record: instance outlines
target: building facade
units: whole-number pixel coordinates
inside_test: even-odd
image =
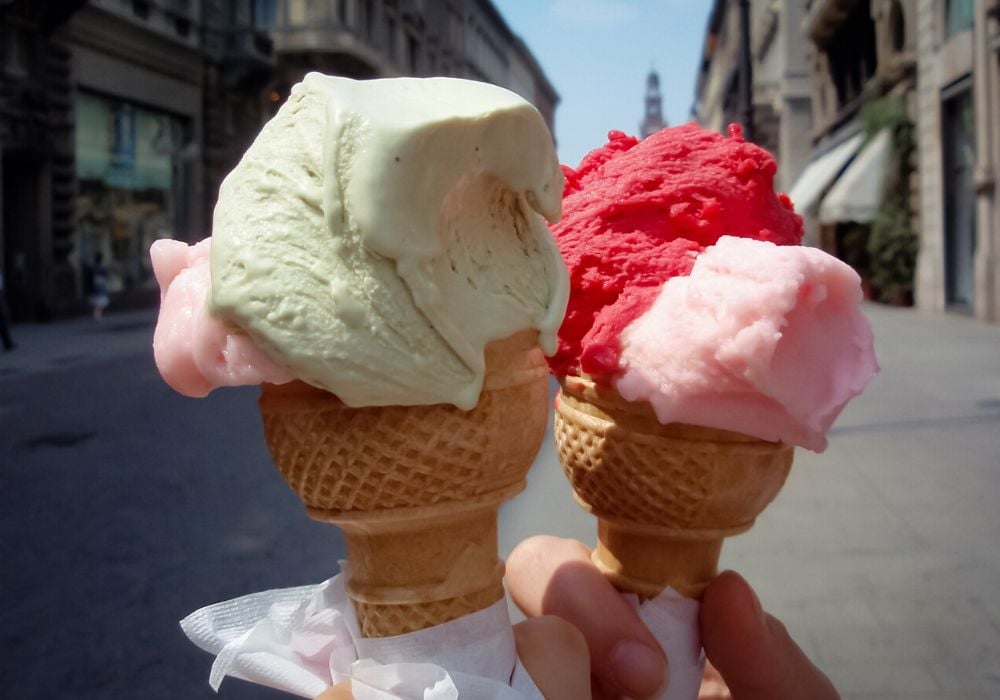
[[[1000,169],[1000,3],[995,0],[917,0],[919,162],[920,166],[920,248],[916,279],[916,301],[920,308],[937,311],[953,309],[968,312],[983,320],[1000,321],[1000,221],[995,182]]]
[[[807,3],[804,24],[813,93],[812,159],[793,191],[793,198],[813,232],[812,242],[853,265],[861,275],[869,296],[894,303],[911,303],[913,295],[913,277],[919,224],[914,125],[917,117],[916,0],[812,0]]]
[[[811,121],[811,104],[810,77],[806,61],[806,48],[801,38],[800,26],[805,12],[802,0],[749,0],[749,20],[753,140],[776,155],[780,168],[775,182],[779,190],[789,190],[810,158],[809,133]],[[715,0],[710,13],[692,112],[693,118],[705,127],[724,133],[730,123],[743,123],[746,119],[745,106],[741,104],[740,85],[742,42],[740,27],[740,2],[736,0]]]
[[[527,47],[509,28],[489,0],[446,0],[431,3],[406,0],[17,0],[0,5],[0,213],[0,257],[9,305],[16,320],[42,319],[75,313],[86,306],[91,273],[99,256],[108,270],[113,304],[140,304],[154,301],[158,294],[148,255],[150,243],[164,236],[193,241],[210,234],[211,214],[219,184],[296,83],[311,69],[356,78],[445,75],[488,81],[510,88],[536,105],[551,127],[559,97]]]
[[[812,48],[814,176],[808,189],[820,222],[820,245],[854,265],[880,300],[914,304],[924,310],[968,313],[985,320],[1000,321],[1000,232],[994,182],[1000,163],[1000,27],[1000,1],[986,0],[812,0],[804,26]]]

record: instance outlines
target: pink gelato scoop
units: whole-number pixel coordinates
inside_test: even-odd
[[[860,310],[861,292],[859,277],[847,264],[817,249],[724,236],[698,256],[690,275],[668,279],[651,307],[622,331],[620,373],[614,381],[615,389],[629,401],[649,401],[662,423],[677,421],[729,430],[821,451],[827,446],[826,433],[846,403],[863,389],[878,370],[870,324]]]
[[[161,289],[161,306],[153,341],[154,358],[160,372],[167,384],[180,393],[192,397],[203,397],[217,387],[260,384],[264,382],[277,384],[290,382],[293,378],[253,343],[249,337],[210,315],[207,302],[211,287],[210,262],[211,238],[190,246],[179,241],[165,239],[154,242],[150,251],[154,272]]]

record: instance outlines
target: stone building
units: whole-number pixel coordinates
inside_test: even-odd
[[[996,0],[917,0],[917,41],[918,95],[920,251],[916,277],[916,299],[918,307],[937,311],[951,309],[970,312],[985,320],[1000,321],[1000,205],[997,201],[996,179],[1000,172],[1000,3]]]
[[[490,81],[512,89],[534,103],[552,127],[558,95],[523,42],[515,36],[489,0],[446,0],[430,3],[405,0],[10,0],[0,4],[0,258],[9,304],[16,320],[39,319],[78,312],[86,303],[90,273],[99,252],[109,268],[113,305],[155,301],[157,293],[147,253],[151,241],[163,236],[195,241],[210,233],[211,213],[219,183],[298,80],[310,69],[357,78],[445,75]]]
[[[805,44],[801,38],[800,25],[803,18],[803,0],[750,0],[750,56],[752,80],[752,104],[753,140],[776,155],[780,168],[775,182],[779,190],[789,190],[810,158],[809,139],[811,96]],[[742,123],[745,119],[739,93],[741,64],[740,2],[736,0],[714,0],[709,19],[697,81],[692,117],[702,125],[724,133],[730,123]]]
[[[913,128],[916,118],[916,4],[914,0],[809,0],[803,25],[808,44],[813,94],[812,159],[791,192],[794,203],[806,218],[813,243],[851,263],[859,272],[873,296],[904,304],[912,297],[912,270],[914,262],[917,194],[914,175]]]
[[[0,184],[0,253],[7,300],[15,319],[27,317],[44,310],[51,296],[76,294],[76,281],[68,271],[73,251],[73,204],[75,196],[73,105],[70,88],[72,67],[70,48],[52,35],[82,4],[20,0],[0,7]]]
[[[803,176],[811,211],[817,211],[822,245],[855,266],[881,300],[914,304],[929,311],[954,310],[1000,322],[1000,222],[994,182],[1000,158],[1000,1],[986,0],[812,0],[804,26],[812,47],[814,160]]]

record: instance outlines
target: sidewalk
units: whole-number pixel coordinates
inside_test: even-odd
[[[926,315],[910,310],[873,306],[866,308],[875,328],[876,347],[882,370],[863,396],[851,404],[831,432],[829,449],[821,455],[799,450],[787,486],[750,532],[725,545],[723,560],[760,584],[762,601],[779,616],[847,699],[986,699],[1000,697],[1000,477],[1000,327],[957,316]]]
[[[139,352],[151,352],[152,336],[157,309],[142,310],[108,314],[99,322],[88,316],[76,319],[46,323],[16,324],[10,331],[18,348],[9,352],[0,352],[0,382],[13,377],[21,378],[40,373],[80,368]]]

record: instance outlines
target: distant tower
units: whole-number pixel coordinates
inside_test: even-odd
[[[645,112],[644,118],[640,126],[641,137],[645,138],[666,126],[662,113],[662,99],[659,87],[659,76],[655,70],[651,70],[647,77],[646,83]]]

